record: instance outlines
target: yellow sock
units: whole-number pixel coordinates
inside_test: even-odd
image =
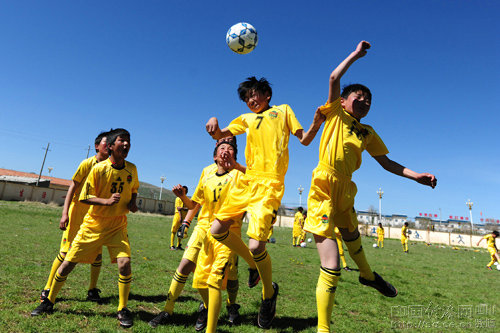
[[[215,333],[216,331],[217,323],[221,307],[222,300],[221,291],[222,290],[209,286],[208,290],[209,292],[209,300],[208,313],[207,322],[206,333]]]
[[[340,277],[340,270],[338,271],[333,270],[321,267],[316,290],[317,307],[318,315],[318,328],[317,332],[330,332],[330,320],[334,303],[335,293],[338,281]]]
[[[340,257],[343,267],[347,267],[347,265],[344,254],[342,252],[342,256],[341,254]]]
[[[119,288],[119,300],[118,311],[119,311],[126,307],[127,305],[131,284],[132,278],[132,274],[125,276],[119,274],[118,286]]]
[[[51,269],[47,282],[43,290],[50,289],[55,275],[58,269],[64,260],[65,256],[65,254],[61,253],[60,252],[54,260]]]
[[[198,291],[200,294],[202,298],[205,308],[207,308],[208,310],[209,300],[209,292],[208,288],[199,288]]]
[[[263,253],[258,254],[253,257],[257,266],[258,271],[262,281],[263,289],[262,293],[263,295],[263,299],[267,299],[271,298],[274,294],[274,289],[272,285],[272,264],[271,259],[266,249]]]
[[[57,295],[65,283],[68,275],[64,276],[61,275],[57,272],[56,271],[52,284],[50,288],[50,292],[48,298],[52,303],[56,303],[55,302]]]
[[[183,289],[187,280],[188,275],[181,274],[177,269],[171,282],[167,297],[166,303],[163,310],[171,315],[173,312],[174,306],[176,301]]]
[[[227,305],[235,304],[239,288],[239,281],[237,280],[228,280],[227,283],[227,295],[228,293]]]
[[[174,234],[172,231],[170,240],[171,246],[172,248],[174,245],[175,232]]]
[[[98,279],[99,277],[102,264],[102,259],[97,260],[91,264],[90,273],[90,281],[89,290],[96,288],[97,286]]]
[[[215,239],[228,247],[235,252],[247,262],[250,268],[256,269],[256,264],[252,255],[250,251],[246,245],[238,235],[231,231],[227,231],[226,233],[218,234],[213,234],[210,232],[212,236]]]
[[[367,261],[361,242],[361,237],[360,235],[354,240],[348,241],[344,241],[348,249],[350,257],[352,258],[357,265],[360,271],[360,276],[366,279],[372,281],[376,279]]]

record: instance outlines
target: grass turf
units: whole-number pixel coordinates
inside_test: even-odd
[[[420,243],[410,245],[410,254],[403,254],[399,240],[386,240],[384,249],[373,248],[374,238],[363,238],[363,245],[372,268],[397,287],[399,295],[393,299],[384,297],[374,290],[359,284],[357,271],[343,272],[338,287],[332,317],[332,329],[337,332],[385,332],[398,330],[423,331],[498,331],[500,322],[494,322],[500,307],[498,297],[500,272],[486,270],[485,265],[490,259],[486,251],[454,250],[449,247],[430,246]],[[31,318],[30,313],[38,304],[39,293],[45,284],[53,260],[58,252],[61,233],[58,228],[61,208],[43,204],[0,201],[0,225],[2,237],[0,244],[0,330],[10,332],[111,332],[122,331],[116,319],[116,310],[118,302],[117,267],[109,262],[107,251],[103,252],[103,264],[98,286],[102,290],[103,304],[85,301],[89,277],[89,265],[79,264],[70,275],[59,295],[54,314]],[[169,250],[171,217],[139,213],[129,215],[128,231],[132,247],[132,262],[133,280],[128,307],[134,314],[133,332],[152,331],[148,323],[163,307],[172,276],[182,256],[182,252]],[[319,271],[319,259],[313,242],[305,248],[292,248],[291,243],[291,228],[275,228],[276,243],[267,246],[273,262],[273,280],[280,284],[276,318],[269,332],[316,332],[316,319],[315,289]],[[246,287],[247,265],[240,259],[240,286],[238,301],[241,306],[242,324],[231,327],[226,322],[226,311],[223,305],[218,326],[219,332],[262,332],[255,325],[259,304],[260,286],[253,289]],[[170,325],[156,327],[157,332],[193,332],[200,296],[191,286],[192,274],[176,305]],[[346,257],[349,266],[355,267],[347,252]]]

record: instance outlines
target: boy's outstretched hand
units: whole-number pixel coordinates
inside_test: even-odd
[[[215,136],[220,132],[220,128],[219,127],[217,118],[213,117],[211,118],[210,118],[206,125],[206,129],[209,135],[210,135],[214,138],[216,138]]]
[[[437,185],[437,178],[433,175],[429,173],[421,173],[419,174],[418,174],[415,180],[416,181],[421,184],[429,186],[433,188]]]
[[[186,195],[185,189],[182,185],[178,184],[179,185],[175,185],[172,189],[172,192],[178,197],[180,197]]]
[[[369,42],[365,41],[361,41],[357,46],[355,52],[357,57],[360,58],[366,55],[367,54],[367,50],[371,47],[371,44]]]

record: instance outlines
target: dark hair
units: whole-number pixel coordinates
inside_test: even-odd
[[[183,186],[183,187],[185,190],[186,195],[188,192],[188,187],[187,186]]]
[[[109,148],[110,145],[114,144],[114,143],[119,136],[122,137],[126,137],[130,138],[130,134],[126,129],[120,128],[116,128],[118,129],[112,129],[108,132],[106,136],[108,148],[108,152],[111,156],[111,151]]]
[[[382,223],[378,223],[380,224],[378,225],[382,227]]]
[[[101,142],[103,138],[107,136],[108,132],[104,131],[102,131],[102,133],[101,131],[97,137],[96,137],[94,142],[95,146],[98,146]],[[99,152],[98,149],[95,149],[97,154]]]
[[[497,238],[499,236],[499,232],[495,230],[491,233],[494,234]]]
[[[216,141],[216,145],[213,153],[213,157],[215,158],[217,154],[217,150],[221,144],[228,144],[233,147],[235,156],[235,160],[237,160],[237,151],[238,153],[237,144],[237,140],[235,136],[230,136],[218,140]]]
[[[264,94],[268,94],[271,100],[272,94],[272,89],[269,82],[263,77],[257,80],[255,76],[246,78],[248,79],[240,84],[237,91],[240,99],[245,102],[247,97],[247,94],[251,91],[255,91]]]
[[[404,223],[405,226],[409,226],[409,223],[407,222]]]
[[[345,85],[343,89],[341,95],[342,98],[347,99],[350,94],[354,92],[361,91],[367,95],[370,100],[372,99],[372,95],[370,89],[365,86],[361,84],[351,84],[349,85]]]
[[[301,212],[303,212],[303,207],[298,207],[298,211]]]

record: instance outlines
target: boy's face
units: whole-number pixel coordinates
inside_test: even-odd
[[[223,162],[230,160],[234,160],[234,149],[231,145],[227,144],[221,144],[217,149],[216,160],[217,164],[223,166],[223,167],[227,166],[227,164]]]
[[[259,113],[269,108],[269,102],[271,97],[270,97],[268,93],[263,94],[259,92],[254,90],[250,90],[247,94],[245,101],[245,102],[250,110],[255,113]]]
[[[95,145],[95,147],[96,151],[100,153],[106,157],[106,159],[109,155],[108,156],[107,145],[107,141],[106,137],[103,137],[98,145]]]
[[[118,136],[113,144],[108,145],[109,149],[112,151],[112,155],[116,158],[121,158],[125,159],[128,155],[128,153],[130,149],[131,144],[130,143],[130,137],[128,136]]]
[[[347,99],[341,98],[341,104],[344,109],[355,118],[359,120],[360,119],[366,116],[370,109],[371,104],[371,100],[368,94],[360,90],[355,92],[350,93]]]

